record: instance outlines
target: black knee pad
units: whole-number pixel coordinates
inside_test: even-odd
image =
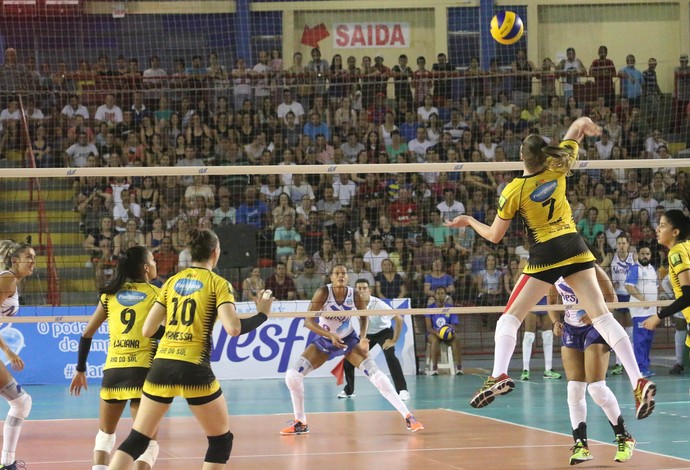
[[[234,435],[229,431],[225,434],[217,436],[207,436],[208,442],[208,447],[204,462],[225,464],[229,458],[231,453]]]
[[[132,429],[129,435],[121,445],[118,450],[125,452],[135,460],[145,452],[151,439],[143,434],[133,429]]]

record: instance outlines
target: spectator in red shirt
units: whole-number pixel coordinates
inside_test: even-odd
[[[273,273],[265,282],[266,289],[270,289],[273,293],[274,298],[277,300],[296,300],[297,298],[296,288],[292,279],[287,274],[287,268],[285,262],[277,262]]]
[[[408,226],[410,222],[410,214],[418,212],[417,208],[417,204],[410,199],[410,190],[406,188],[401,188],[398,192],[398,199],[391,204],[389,212],[391,221],[394,227],[399,228]]]

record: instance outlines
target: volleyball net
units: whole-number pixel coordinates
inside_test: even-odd
[[[491,222],[500,188],[521,171],[520,140],[532,132],[557,142],[575,118],[588,115],[605,129],[603,137],[584,141],[579,170],[568,180],[569,200],[580,222],[592,206],[599,212],[588,233],[593,245],[612,217],[634,247],[650,242],[661,208],[678,206],[678,189],[686,184],[690,71],[686,56],[688,3],[611,1],[606,4],[544,1],[512,6],[443,0],[426,7],[412,1],[350,2],[215,2],[85,2],[81,0],[0,0],[0,129],[1,237],[33,243],[38,253],[38,270],[20,287],[24,304],[47,306],[35,315],[61,321],[61,308],[95,305],[99,288],[112,276],[119,252],[136,243],[156,250],[161,281],[181,266],[188,227],[212,227],[220,236],[223,251],[218,270],[232,282],[240,296],[271,276],[283,260],[289,278],[296,282],[310,258],[315,276],[324,276],[333,262],[360,263],[372,272],[374,295],[410,297],[415,316],[436,300],[425,284],[439,258],[442,266],[432,277],[450,276],[447,313],[468,313],[467,330],[487,329],[480,316],[500,311],[507,298],[506,278],[516,254],[526,254],[525,227],[516,219],[501,245],[488,244],[469,230],[447,231],[437,223],[462,211]],[[491,16],[507,7],[520,16],[526,28],[522,38],[510,47],[497,44],[488,33]],[[632,206],[646,186],[657,206]],[[604,263],[616,247],[608,234],[608,246],[596,250]],[[374,236],[387,257],[369,256]],[[376,276],[384,266],[388,275],[377,292]],[[663,270],[663,250],[655,250],[655,264]],[[496,267],[479,277],[491,255]],[[292,213],[292,230],[283,226]],[[601,184],[607,203],[597,195]]]

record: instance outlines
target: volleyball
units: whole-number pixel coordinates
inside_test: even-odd
[[[504,11],[497,14],[492,18],[491,23],[490,32],[493,38],[499,43],[505,45],[511,45],[517,42],[522,37],[524,30],[524,26],[522,20],[516,13],[509,11]]]
[[[439,336],[442,340],[449,341],[447,340],[452,340],[454,337],[455,332],[452,326],[448,325],[445,325],[440,328],[439,332]]]

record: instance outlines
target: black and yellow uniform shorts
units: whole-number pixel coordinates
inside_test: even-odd
[[[577,233],[569,233],[544,242],[533,245],[530,249],[530,257],[528,263],[524,270],[525,274],[553,284],[560,276],[565,276],[581,270],[591,268],[595,259],[581,235]]]
[[[126,367],[122,368],[113,368],[105,369],[103,376],[100,394],[101,399],[107,402],[114,402],[130,400],[137,400],[141,398],[143,385],[149,369],[145,367]]]
[[[146,378],[143,388],[143,394],[155,401],[163,403],[171,403],[176,396],[180,396],[186,399],[190,405],[200,405],[212,401],[221,395],[222,391],[218,382],[209,366],[199,365],[183,361],[167,359],[154,359],[153,364]]]

